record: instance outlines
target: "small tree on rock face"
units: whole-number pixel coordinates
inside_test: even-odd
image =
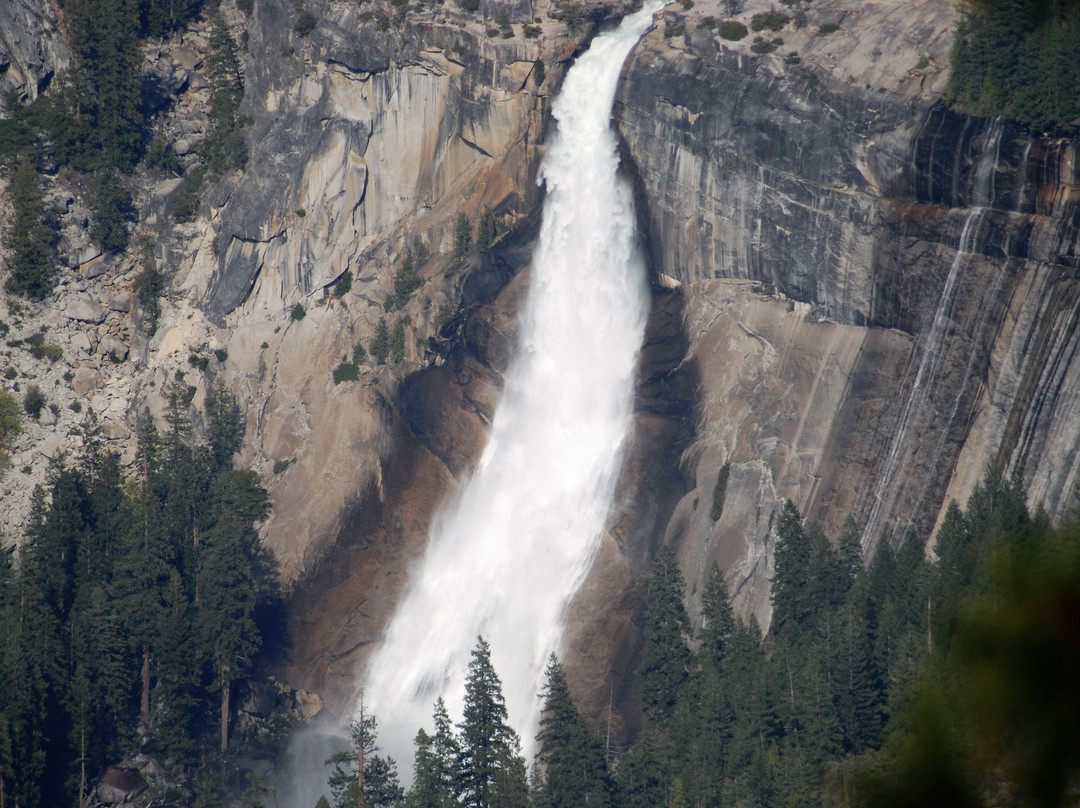
[[[478,221],[476,242],[478,251],[483,254],[492,248],[495,236],[495,213],[489,208],[485,208]]]
[[[460,212],[456,221],[455,229],[454,248],[454,253],[456,257],[463,257],[468,251],[471,239],[470,234],[470,225],[468,217],[464,212]]]
[[[369,352],[378,364],[382,364],[386,361],[390,348],[390,332],[385,317],[381,317],[377,324],[375,334],[369,346]]]

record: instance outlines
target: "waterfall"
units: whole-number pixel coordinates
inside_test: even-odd
[[[998,166],[1003,125],[1000,118],[995,118],[988,129],[974,175],[972,201],[961,229],[956,253],[949,269],[924,346],[910,393],[901,412],[878,484],[873,505],[860,541],[865,552],[874,547],[882,520],[889,516],[897,494],[896,477],[909,450],[907,439],[910,428],[921,419],[934,385],[948,325],[951,320],[955,286],[961,267],[977,245],[982,222],[988,206],[992,206],[995,196],[995,177]],[[953,412],[944,428],[946,433],[959,407],[954,405]],[[918,495],[921,502],[927,481]]]
[[[469,655],[481,633],[491,645],[493,662],[502,680],[510,719],[530,758],[539,718],[543,670],[550,652],[560,650],[566,607],[589,571],[603,535],[624,443],[631,425],[635,363],[643,334],[648,296],[643,262],[636,248],[632,190],[618,172],[617,142],[610,128],[610,112],[622,63],[661,5],[654,0],[615,29],[598,37],[568,72],[552,113],[558,128],[548,144],[539,174],[546,191],[541,228],[531,267],[530,289],[505,383],[479,463],[459,495],[434,521],[425,555],[411,573],[409,586],[360,680],[367,706],[379,719],[381,747],[398,761],[403,777],[409,779],[413,737],[421,726],[430,728],[433,701],[442,695],[454,720],[460,718]]]

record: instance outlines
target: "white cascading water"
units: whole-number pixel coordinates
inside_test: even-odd
[[[1003,129],[1001,118],[995,118],[991,123],[975,172],[972,203],[962,226],[956,254],[951,265],[928,333],[912,387],[894,432],[891,447],[879,480],[874,502],[861,538],[864,552],[876,541],[881,522],[889,515],[898,491],[895,478],[910,447],[906,446],[909,427],[920,419],[933,387],[954,303],[954,291],[960,270],[977,245],[981,226],[988,207],[992,206],[995,198],[995,178],[1000,155],[1000,146]],[[943,429],[946,433],[957,410],[954,406],[953,415]],[[923,495],[920,491],[919,502]]]
[[[621,65],[662,4],[653,1],[611,32],[600,35],[570,69],[552,111],[559,127],[547,148],[540,171],[547,192],[539,238],[533,258],[529,296],[519,326],[517,343],[485,448],[471,479],[432,527],[428,547],[362,679],[366,708],[379,718],[381,747],[398,761],[403,778],[411,777],[412,740],[420,727],[430,728],[433,702],[442,695],[453,720],[460,720],[467,665],[479,634],[490,643],[493,663],[502,680],[510,721],[521,737],[525,754],[530,756],[539,719],[543,671],[549,654],[560,649],[566,608],[592,565],[608,517],[622,450],[631,424],[634,370],[647,310],[645,271],[635,243],[635,217],[630,186],[618,173],[617,143],[610,127],[610,114]]]

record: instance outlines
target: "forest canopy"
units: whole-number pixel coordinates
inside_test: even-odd
[[[1058,125],[1070,125],[1080,119],[1080,2],[1076,0],[971,0],[956,33],[953,47],[948,96],[963,108],[981,115],[1002,115],[1039,130],[1046,130]]]

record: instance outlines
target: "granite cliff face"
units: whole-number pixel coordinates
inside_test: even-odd
[[[616,117],[639,187],[655,273],[685,296],[689,353],[700,373],[698,433],[683,461],[692,485],[669,524],[668,541],[679,544],[692,591],[715,559],[728,571],[742,609],[767,622],[771,516],[778,502],[790,496],[807,518],[835,536],[846,513],[855,515],[867,554],[882,540],[897,542],[910,529],[927,538],[949,497],[964,501],[989,464],[1002,473],[1023,475],[1031,502],[1057,517],[1073,499],[1078,434],[1072,418],[1078,229],[1076,142],[1028,134],[1000,121],[974,119],[948,111],[939,102],[954,11],[938,3],[809,6],[806,28],[783,32],[783,47],[759,56],[743,44],[722,43],[703,26],[698,11],[677,15],[686,35],[664,42],[658,30],[639,47],[628,65]],[[708,500],[719,466],[732,462],[724,517],[715,524],[692,503]],[[819,25],[839,22],[840,31],[822,36]]]
[[[655,292],[640,368],[635,428],[609,529],[592,576],[572,609],[567,666],[576,692],[598,717],[614,695],[615,730],[633,730],[632,687],[649,563],[662,541],[677,547],[693,602],[713,560],[725,569],[740,612],[768,624],[773,514],[787,497],[830,535],[853,513],[867,554],[913,530],[927,538],[948,497],[964,500],[987,466],[1022,474],[1031,500],[1056,517],[1072,504],[1080,445],[1080,370],[1074,361],[1080,313],[1080,147],[1075,139],[1049,138],[951,112],[940,103],[955,8],[931,2],[807,3],[771,50],[719,39],[706,18],[726,16],[711,0],[666,9],[626,63],[613,118],[636,194]],[[292,2],[259,0],[250,19],[226,3],[235,34],[246,37],[245,84],[252,161],[208,190],[196,221],[159,230],[157,261],[174,278],[157,334],[147,340],[126,291],[136,274],[132,258],[79,257],[52,304],[53,332],[72,345],[69,361],[48,371],[74,373],[74,392],[104,412],[109,444],[131,457],[131,435],[144,405],[157,412],[164,381],[194,353],[228,351],[198,383],[197,403],[214,375],[230,383],[248,414],[243,461],[263,474],[275,507],[261,538],[277,559],[290,601],[292,651],[285,677],[335,710],[347,709],[357,667],[380,634],[441,500],[456,488],[478,456],[514,337],[542,198],[534,180],[550,106],[565,65],[616,4],[595,4],[573,22],[553,21],[548,3],[483,3],[474,15],[451,8],[309,3],[318,25],[302,36]],[[178,76],[179,111],[165,126],[178,144],[205,126],[204,31],[147,52],[156,70]],[[359,343],[368,344],[383,316],[404,322],[404,358],[385,366],[366,359],[355,382],[333,383],[332,370]],[[499,241],[483,255],[454,256],[454,227],[461,211],[474,223],[485,208],[495,212]],[[143,225],[163,222],[176,184],[161,183],[142,196]],[[407,253],[423,283],[405,304],[386,306]],[[709,508],[718,470],[732,464],[723,515],[714,523]],[[47,426],[34,425],[16,460],[46,454]],[[44,458],[33,476],[4,482],[13,499],[44,473]],[[35,74],[44,77],[64,63],[58,49]],[[332,283],[348,269],[352,290],[336,297]],[[768,4],[752,0],[738,17],[747,23]]]

